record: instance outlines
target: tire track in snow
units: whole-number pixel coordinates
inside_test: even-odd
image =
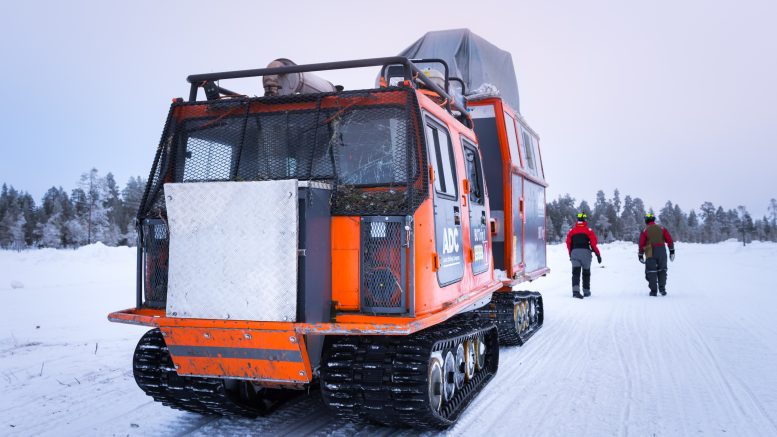
[[[546,367],[551,358],[562,354],[575,339],[565,334],[572,328],[573,321],[568,317],[562,320],[545,319],[545,325],[523,347],[504,347],[500,349],[500,366],[496,376],[477,397],[464,413],[455,427],[450,430],[453,435],[469,428],[476,427],[486,433],[490,431],[501,432],[500,423],[484,423],[480,418],[485,416],[489,417],[500,416],[512,409],[513,414],[530,414],[541,421],[543,416],[550,413],[548,409],[541,408],[538,415],[536,410],[539,405],[528,405],[526,397],[533,401],[538,394],[532,390],[543,384],[532,379],[531,375],[540,373],[541,368]],[[545,398],[541,404],[556,404],[563,393],[555,389],[551,398]],[[527,409],[535,411],[528,413]]]
[[[688,323],[686,318],[686,326],[694,335],[708,364],[705,368],[710,369],[714,369],[714,374],[721,382],[727,394],[726,400],[743,418],[752,419],[748,411],[743,404],[743,402],[729,378],[726,371],[721,367],[718,356],[713,351],[706,337],[694,323]],[[761,419],[769,423],[774,434],[777,435],[777,423],[771,417],[760,401],[740,378],[734,375],[733,378],[736,385],[745,395],[761,416]]]
[[[618,339],[617,330],[618,325],[614,316],[610,325],[610,334],[616,350],[618,358],[622,376],[625,382],[624,403],[621,418],[620,434],[625,437],[629,436],[629,424],[631,417],[631,407],[633,400],[632,376],[619,337]]]

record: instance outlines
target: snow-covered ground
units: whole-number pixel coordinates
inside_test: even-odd
[[[593,297],[581,301],[571,298],[568,260],[563,246],[549,248],[550,275],[526,286],[543,292],[546,308],[545,327],[523,347],[502,349],[498,375],[472,404],[449,434],[458,435],[606,436],[777,435],[777,289],[774,285],[777,245],[756,243],[745,247],[732,242],[709,246],[678,244],[677,261],[670,264],[668,297],[649,297],[633,244],[619,243],[602,246],[604,263],[592,270]],[[343,423],[329,416],[315,392],[286,405],[270,417],[253,420],[215,419],[172,410],[151,401],[136,387],[131,372],[131,355],[144,328],[107,322],[106,313],[134,305],[135,250],[94,245],[74,251],[39,250],[19,253],[0,251],[0,435],[216,435],[287,434],[350,435],[413,434],[409,431]]]

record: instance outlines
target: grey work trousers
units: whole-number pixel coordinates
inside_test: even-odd
[[[668,260],[666,247],[662,245],[663,246],[654,246],[652,249],[652,257],[645,259],[645,274],[651,293],[655,293],[658,291],[665,291],[667,276],[667,268],[668,270],[667,260]]]
[[[580,293],[580,277],[582,272],[583,286],[583,291],[590,291],[590,269],[592,261],[592,252],[588,249],[580,248],[576,248],[571,251],[570,257],[572,265],[572,280],[573,292]]]

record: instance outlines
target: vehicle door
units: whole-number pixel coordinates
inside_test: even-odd
[[[462,237],[461,212],[453,147],[449,132],[445,125],[427,114],[425,128],[429,161],[432,169],[434,185],[433,196],[435,231],[435,246],[438,259],[437,274],[440,286],[445,286],[461,280],[464,272],[464,263]]]
[[[463,194],[467,200],[470,228],[470,236],[472,255],[472,272],[475,276],[488,270],[490,261],[488,241],[488,219],[486,211],[486,191],[480,154],[476,146],[470,141],[462,136],[461,141],[465,167],[468,190],[469,192]]]

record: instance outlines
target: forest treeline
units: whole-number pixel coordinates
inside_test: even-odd
[[[668,200],[660,210],[646,209],[644,202],[640,198],[627,195],[622,199],[617,188],[609,199],[601,189],[597,194],[592,207],[585,199],[577,203],[569,194],[563,195],[547,204],[547,233],[549,242],[560,242],[565,240],[567,232],[575,222],[577,213],[584,212],[588,215],[588,223],[602,242],[623,241],[638,241],[640,232],[644,227],[644,215],[649,211],[657,216],[657,222],[667,227],[675,240],[687,242],[708,243],[715,243],[734,238],[740,241],[777,241],[777,201],[773,198],[768,202],[768,216],[754,219],[744,206],[728,209],[709,202],[702,203],[698,209],[683,210],[678,204]]]
[[[4,184],[0,191],[0,248],[17,250],[40,247],[61,248],[73,248],[97,242],[111,246],[134,245],[136,241],[134,219],[145,189],[145,178],[132,176],[122,189],[110,172],[102,176],[96,168],[81,175],[76,187],[69,192],[61,187],[50,187],[38,204],[29,193]],[[585,200],[578,202],[567,193],[547,204],[547,233],[549,242],[563,242],[567,232],[574,223],[578,212],[587,212],[589,226],[596,231],[601,241],[637,241],[644,224],[643,217],[647,211],[655,213],[660,223],[669,228],[674,238],[679,241],[706,243],[714,243],[734,238],[741,240],[777,241],[777,200],[771,199],[768,206],[768,215],[754,220],[743,205],[729,210],[706,201],[697,209],[684,210],[670,200],[658,211],[647,209],[640,198],[627,195],[622,199],[617,188],[609,199],[602,190],[598,192],[592,206]]]
[[[38,204],[29,193],[4,184],[0,190],[0,247],[7,249],[19,249],[40,247],[61,248],[73,248],[97,242],[111,246],[134,245],[136,240],[134,219],[145,189],[145,178],[131,177],[123,188],[118,185],[111,172],[102,176],[96,168],[81,175],[76,187],[69,192],[61,187],[50,187]]]

